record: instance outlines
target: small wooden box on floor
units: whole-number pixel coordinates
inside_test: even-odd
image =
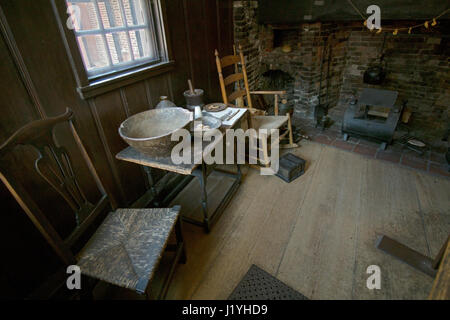
[[[279,169],[276,175],[288,183],[301,176],[304,172],[306,161],[298,157],[291,153],[284,154],[279,160]]]

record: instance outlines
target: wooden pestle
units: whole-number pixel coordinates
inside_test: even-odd
[[[194,95],[195,93],[193,85],[191,79],[188,79],[188,83],[189,89],[191,94]]]

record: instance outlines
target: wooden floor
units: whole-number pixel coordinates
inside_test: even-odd
[[[178,265],[167,299],[226,299],[252,264],[257,265],[311,299],[426,299],[431,288],[432,279],[376,249],[375,244],[378,235],[385,234],[429,256],[435,256],[450,230],[450,180],[403,168],[390,163],[367,158],[331,147],[309,142],[302,142],[302,147],[293,151],[308,162],[306,174],[289,184],[274,176],[261,176],[257,170],[249,170],[240,188],[211,233],[207,235],[198,227],[184,223],[184,233],[187,244],[188,264]],[[378,265],[381,269],[381,290],[369,290],[366,286],[367,275],[366,270],[369,265]]]

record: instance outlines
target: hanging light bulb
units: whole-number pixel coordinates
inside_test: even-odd
[[[437,25],[437,22],[435,18],[433,18],[433,21],[431,25],[433,26]]]
[[[367,26],[367,20],[364,21],[364,26],[368,27]]]
[[[427,28],[428,30],[429,26],[429,22],[427,20],[424,24],[425,28]]]
[[[393,33],[393,35],[397,35],[398,33],[398,29],[395,29]]]
[[[410,27],[408,31],[408,34],[411,34],[412,28]]]

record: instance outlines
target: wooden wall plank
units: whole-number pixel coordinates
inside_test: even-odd
[[[129,115],[131,115],[148,110],[150,107],[148,102],[146,89],[145,82],[139,82],[132,85],[126,87],[122,89],[124,92],[127,102]],[[157,77],[160,78],[161,76]]]
[[[228,54],[232,54],[232,46],[234,42],[233,13],[233,0],[225,0],[221,1],[219,0],[218,17],[218,21],[220,21],[220,25],[219,25],[218,29],[221,35],[221,40],[219,44],[219,48],[220,52],[225,52]]]
[[[191,72],[191,65],[190,67],[191,60],[189,57],[189,42],[186,41],[187,37],[187,31],[185,21],[185,13],[183,4],[184,0],[172,0],[166,2],[167,15],[168,19],[168,23],[170,30],[170,38],[173,55],[176,65],[175,70],[172,74],[171,79],[174,98],[174,102],[178,105],[183,105],[184,103],[183,91],[187,89],[187,80],[190,76]]]
[[[22,56],[18,47],[15,41],[11,30],[5,15],[1,7],[0,8],[0,26],[2,35],[5,42],[5,50],[6,46],[11,53],[12,57],[21,76],[23,84],[26,89],[30,99],[32,100],[36,112],[41,118],[45,118],[46,116],[39,98],[33,83],[31,79]]]
[[[119,193],[113,181],[112,173],[109,167],[105,165],[107,156],[103,150],[93,117],[86,101],[81,100],[76,90],[76,82],[62,41],[55,41],[55,39],[61,39],[50,2],[41,3],[19,0],[13,2],[4,0],[0,3],[11,29],[17,46],[21,53],[31,81],[38,94],[45,113],[49,116],[61,115],[68,106],[73,110],[75,115],[74,120],[78,131],[89,153],[111,199],[114,202]],[[88,190],[87,194],[95,192],[95,186],[91,187],[92,179],[80,153],[67,127],[66,130],[59,130],[59,142],[67,146],[80,176],[80,184]],[[48,54],[50,50],[53,54]]]
[[[191,50],[190,54],[192,61],[192,72],[191,77],[195,88],[202,88],[205,92],[205,97],[206,101],[209,101],[210,92],[208,92],[208,64],[206,63],[208,55],[205,31],[205,8],[203,5],[202,1],[190,1],[185,9],[187,19],[186,24],[186,28],[189,28],[188,40],[190,45]],[[202,23],[198,23],[200,19]],[[203,48],[200,50],[197,48]]]
[[[217,19],[216,12],[217,14],[217,2],[213,1],[203,0],[203,4],[205,9],[205,21],[204,25],[205,39],[206,44],[205,49],[206,59],[207,63],[207,67],[208,87],[204,89],[209,92],[208,96],[210,99],[214,99],[219,96],[220,96],[219,83],[215,60],[214,50],[219,47],[219,40],[217,36],[220,31],[220,23]]]
[[[35,110],[32,102],[24,86],[14,62],[2,37],[0,39],[0,72],[2,76],[0,79],[0,89],[2,93],[0,102],[0,106],[2,111],[2,123],[0,131],[0,141],[3,142],[19,128],[29,122],[40,118]]]
[[[150,97],[151,103],[149,107],[149,109],[154,109],[156,106],[160,101],[160,96],[170,96],[170,89],[167,81],[168,75],[165,75],[161,77],[148,79],[147,82],[148,89],[150,92]]]
[[[115,155],[127,146],[126,142],[121,138],[118,132],[119,125],[127,118],[119,91],[113,91],[95,98],[90,106],[95,109],[97,119],[97,124],[101,129],[103,146],[108,155],[108,162],[113,171],[116,183],[120,191],[123,198],[124,204],[130,204],[146,191],[145,185],[140,171],[138,166],[122,161],[116,159]]]
[[[23,298],[23,294],[37,285],[56,268],[58,262],[55,255],[48,249],[48,245],[4,185],[0,182],[0,200],[2,207],[2,221],[0,225],[0,249],[3,257],[0,269],[0,285],[1,289],[0,298],[6,299]],[[22,81],[12,56],[8,49],[3,37],[0,37],[0,89],[1,93],[0,102],[1,117],[0,122],[0,145],[19,128],[29,122],[40,118]],[[11,165],[17,162],[26,162],[32,164],[34,153],[22,149],[17,151],[15,158],[11,159]],[[45,259],[46,263],[34,264],[30,273],[29,262]],[[27,171],[21,171],[24,177],[29,176]]]
[[[196,1],[175,0],[167,2],[167,6],[171,36],[172,48],[177,67],[171,78],[176,104],[184,104],[183,91],[187,89],[187,79],[191,78],[197,88],[205,89],[205,102],[220,101],[220,92],[215,64],[214,49],[218,48],[223,52],[232,52],[233,37],[232,14],[232,1]],[[184,12],[176,16],[175,12]]]

